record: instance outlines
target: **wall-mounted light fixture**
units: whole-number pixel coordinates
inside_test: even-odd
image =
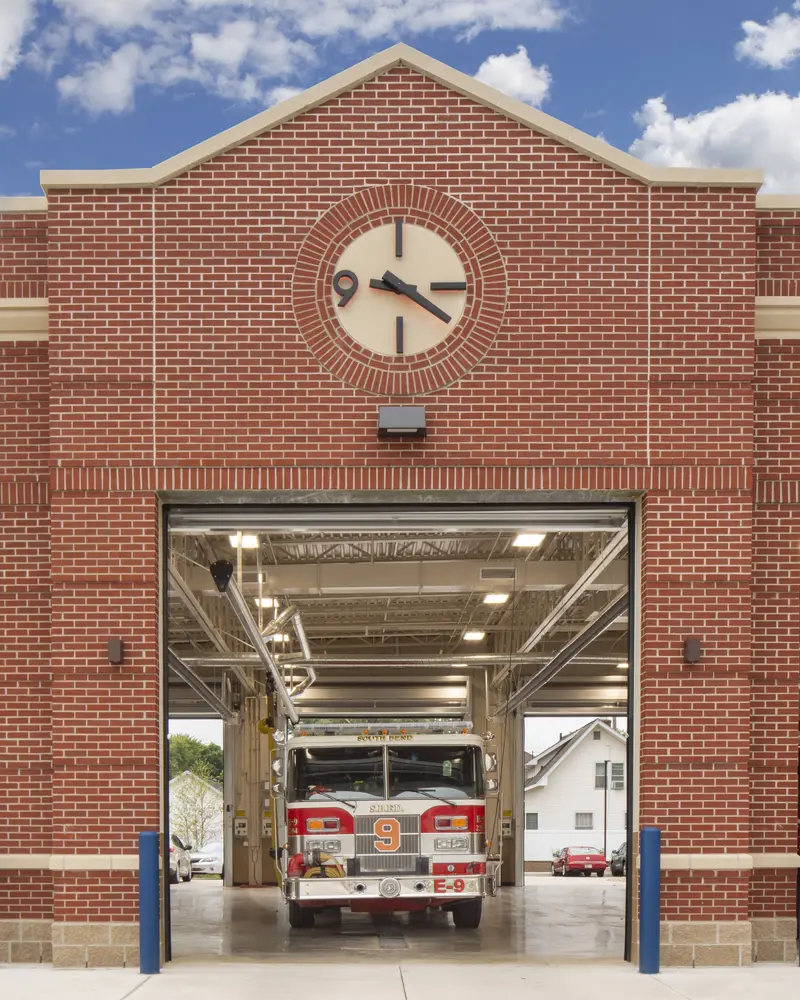
[[[120,638],[112,638],[107,640],[107,650],[108,662],[112,664],[118,665],[123,663],[124,655],[124,641]]]
[[[427,433],[426,422],[426,412],[424,406],[379,406],[378,437],[383,439],[396,438],[425,438]]]
[[[701,637],[688,637],[684,639],[683,648],[683,655],[685,664],[693,664],[697,663],[701,660],[702,652]]]

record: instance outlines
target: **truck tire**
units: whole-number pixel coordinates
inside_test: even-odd
[[[178,872],[170,870],[169,877],[169,884],[179,884],[179,879]]]
[[[188,872],[186,876],[181,876],[181,880],[185,883],[187,882],[191,882],[192,878],[192,872],[191,867],[189,867]]]
[[[482,914],[482,898],[477,898],[459,904],[453,907],[452,912],[454,924],[456,928],[465,929],[475,929],[479,927]]]
[[[288,903],[289,911],[289,923],[292,928],[297,929],[310,929],[314,927],[315,919],[314,911],[310,908],[301,907],[297,902],[291,901]]]

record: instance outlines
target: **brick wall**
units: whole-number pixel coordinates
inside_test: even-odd
[[[795,474],[784,441],[793,428],[793,349],[776,343],[760,348],[755,384],[753,325],[756,284],[788,249],[757,247],[754,193],[727,189],[651,189],[407,70],[396,69],[152,190],[51,190],[49,200],[50,385],[41,348],[8,348],[22,385],[35,358],[40,395],[28,388],[10,424],[3,473],[9,481],[39,480],[48,469],[52,512],[52,618],[37,619],[43,641],[52,641],[52,704],[31,692],[33,713],[52,712],[52,808],[56,851],[132,852],[137,829],[158,822],[157,489],[620,489],[646,493],[644,551],[641,821],[662,824],[667,851],[790,850],[796,826],[797,787],[790,774],[797,741],[796,656],[784,626],[797,620],[792,508],[753,509],[753,469],[776,478]],[[467,375],[425,397],[430,437],[414,444],[376,441],[377,404],[387,400],[344,384],[326,371],[306,346],[291,305],[293,266],[308,231],[326,210],[368,186],[418,185],[444,191],[474,211],[503,253],[508,279],[507,310],[488,353]],[[785,914],[794,897],[784,874],[686,873],[665,880],[665,909],[671,920],[725,920]],[[55,910],[57,920],[132,920],[132,880],[56,875]],[[703,664],[687,669],[680,648],[687,633],[704,639]],[[118,635],[127,643],[123,667],[106,664],[105,639]],[[48,389],[52,426],[48,442],[40,422]]]
[[[0,298],[42,298],[47,296],[47,264],[49,253],[48,244],[47,217],[42,213],[11,213],[4,215],[0,212]]]

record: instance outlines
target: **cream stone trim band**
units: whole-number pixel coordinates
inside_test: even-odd
[[[25,340],[46,340],[48,336],[48,298],[0,298],[0,341]]]
[[[43,196],[28,196],[12,197],[0,196],[0,214],[7,213],[24,213],[47,212],[47,199]]]
[[[763,869],[800,869],[800,856],[792,853],[741,854],[731,853],[673,854],[661,853],[661,871],[684,871],[733,871]],[[638,868],[640,859],[636,858]]]
[[[796,194],[780,194],[770,195],[766,194],[757,196],[756,203],[757,210],[767,211],[770,210],[800,210],[800,195]]]
[[[27,870],[32,869],[57,871],[139,871],[138,855],[84,855],[76,854],[60,855],[38,854],[0,854],[0,870]]]
[[[54,187],[86,188],[133,187],[152,187],[166,182],[203,162],[328,101],[398,66],[408,67],[475,101],[648,185],[681,186],[761,187],[763,171],[748,169],[705,169],[652,167],[635,157],[504,94],[400,42],[381,52],[281,103],[153,167],[116,170],[45,170],[40,173],[41,186],[46,191]]]
[[[756,339],[800,339],[800,297],[780,296],[762,296],[756,298],[755,323],[755,333]]]

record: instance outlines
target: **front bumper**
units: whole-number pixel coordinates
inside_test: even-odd
[[[221,864],[218,862],[192,862],[192,870],[193,874],[208,874],[221,875]]]
[[[287,900],[298,901],[324,901],[347,905],[352,902],[368,900],[398,902],[398,908],[411,901],[432,905],[472,898],[496,895],[496,879],[490,875],[440,876],[388,876],[365,876],[338,878],[305,878],[289,877],[284,880],[284,892]]]

